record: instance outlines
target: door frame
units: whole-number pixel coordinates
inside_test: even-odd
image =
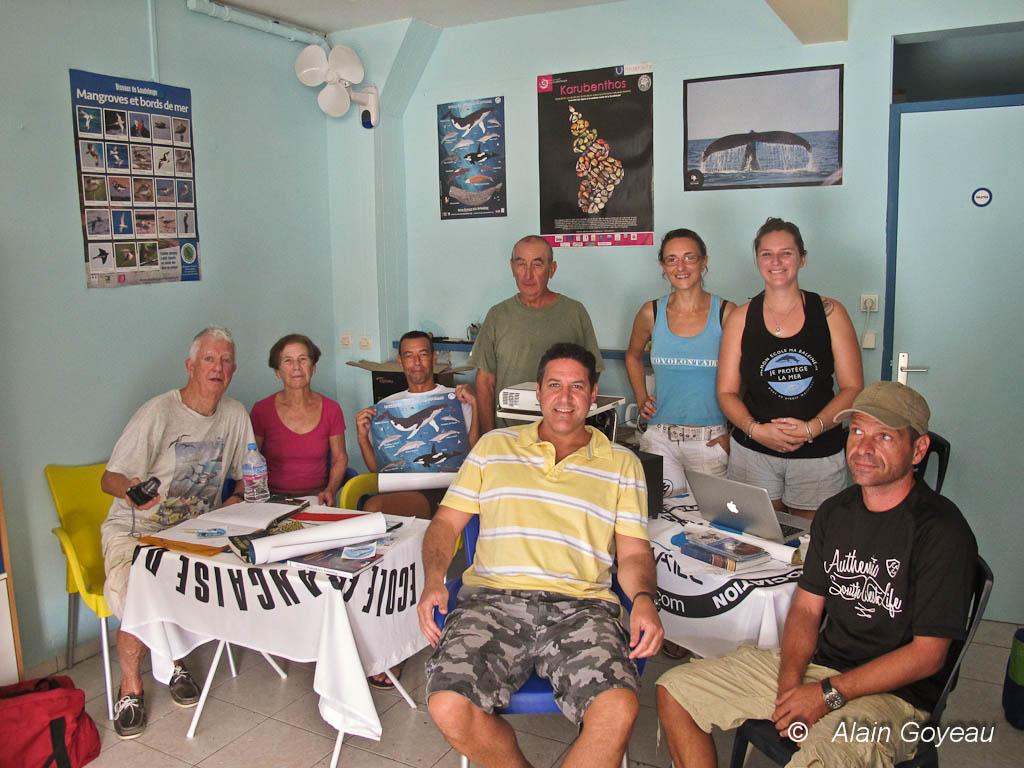
[[[888,186],[886,216],[886,266],[882,361],[880,378],[885,381],[893,380],[895,307],[899,182],[901,121],[904,114],[1013,106],[1024,106],[1024,94],[890,104],[888,168]]]

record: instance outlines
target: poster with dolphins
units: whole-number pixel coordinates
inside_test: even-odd
[[[553,247],[653,245],[653,69],[651,63],[643,63],[537,77],[540,199],[540,232]]]
[[[506,216],[505,130],[504,99],[500,96],[437,104],[437,132],[439,155],[439,181],[440,215],[442,220],[466,218]]]
[[[190,89],[70,69],[73,135],[87,286],[91,288],[200,280],[199,241],[195,187],[195,166],[191,96]]]
[[[686,80],[683,86],[684,118],[684,190],[692,191],[777,187],[837,185],[842,183],[843,65],[825,66]]]
[[[379,402],[375,407],[377,412],[371,422],[370,437],[375,459],[380,472],[456,472],[469,452],[468,434],[461,403],[452,392],[411,397],[389,402]]]

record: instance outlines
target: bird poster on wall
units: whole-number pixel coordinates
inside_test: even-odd
[[[377,412],[371,421],[370,436],[376,462],[380,472],[454,472],[459,468],[469,451],[469,442],[462,404],[452,392],[403,398],[393,401],[381,401],[375,407]]]
[[[439,156],[439,177],[440,215],[442,220],[466,218],[506,216],[505,133],[504,100],[499,96],[437,105],[437,129]]]
[[[653,67],[648,63],[541,76],[537,78],[541,234],[553,247],[653,245]]]
[[[200,280],[200,270],[191,97],[188,89],[152,82],[109,76],[70,69],[73,128],[87,287],[103,287]]]
[[[684,119],[684,189],[688,191],[775,187],[832,185],[842,184],[842,101],[843,65],[827,66],[688,80],[683,85]]]

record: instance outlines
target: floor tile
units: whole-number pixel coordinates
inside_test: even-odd
[[[658,721],[656,711],[653,707],[641,706],[633,730],[628,749],[628,755],[630,760],[644,763],[651,766],[666,768],[670,765],[671,759],[663,737],[659,746],[657,742]]]
[[[99,757],[88,765],[92,768],[125,768],[129,766],[144,766],[148,768],[181,768],[190,764],[165,753],[149,747],[136,740],[121,741],[115,738],[116,744],[104,748]]]
[[[273,718],[333,740],[338,732],[324,720],[320,714],[318,706],[320,698],[316,692],[310,692],[296,700],[274,714]]]
[[[346,743],[342,747],[339,757],[338,765],[344,768],[409,768],[404,763],[370,752],[361,749]],[[316,764],[315,768],[329,768],[331,761],[331,754]]]
[[[211,696],[265,715],[272,715],[312,690],[314,673],[313,664],[302,664],[283,659],[275,659],[288,676],[282,680],[277,673],[261,656],[256,658],[246,657],[245,662],[247,666],[245,673],[233,678],[229,677],[222,682],[216,682],[211,690]]]
[[[142,743],[193,764],[200,762],[267,719],[252,711],[211,697],[208,699],[194,738],[189,740],[186,735],[195,709],[177,709],[156,722],[150,722],[145,732],[139,739]]]
[[[360,737],[351,737],[351,743],[360,748],[419,768],[434,765],[450,748],[444,738],[433,722],[425,708],[413,710],[405,706],[392,706],[381,718],[383,736],[380,742]],[[346,736],[346,743],[350,740]]]
[[[1019,625],[1003,622],[981,620],[973,642],[1010,648],[1012,643],[1013,637]]]
[[[562,742],[533,735],[529,733],[517,732],[517,742],[527,761],[535,768],[550,768],[561,763],[562,756],[568,749],[568,745]],[[459,753],[452,749],[434,764],[434,768],[459,768],[461,761],[461,757]]]
[[[972,643],[965,656],[961,667],[960,676],[976,680],[1002,685],[1005,678],[1007,661],[1009,657],[1009,649],[1007,648],[976,643]]]
[[[518,733],[526,733],[568,744],[574,741],[578,735],[578,728],[564,716],[559,713],[535,714],[513,715],[506,716],[507,720]]]
[[[307,768],[317,763],[325,756],[329,756],[333,748],[334,740],[273,719],[268,719],[255,728],[247,732],[200,763],[201,768],[279,768],[284,765],[290,768]]]

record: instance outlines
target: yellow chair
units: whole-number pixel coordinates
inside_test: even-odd
[[[360,509],[364,497],[378,494],[378,475],[374,473],[365,473],[356,476],[346,481],[339,490],[338,507],[345,509]]]
[[[101,547],[100,528],[114,499],[100,489],[100,479],[105,470],[105,463],[85,466],[47,465],[45,471],[61,525],[53,530],[59,541],[67,560],[66,588],[68,596],[67,667],[72,667],[78,615],[77,594],[100,619],[108,711],[108,718],[113,720],[113,709],[107,619],[111,614],[103,595],[105,573]]]

